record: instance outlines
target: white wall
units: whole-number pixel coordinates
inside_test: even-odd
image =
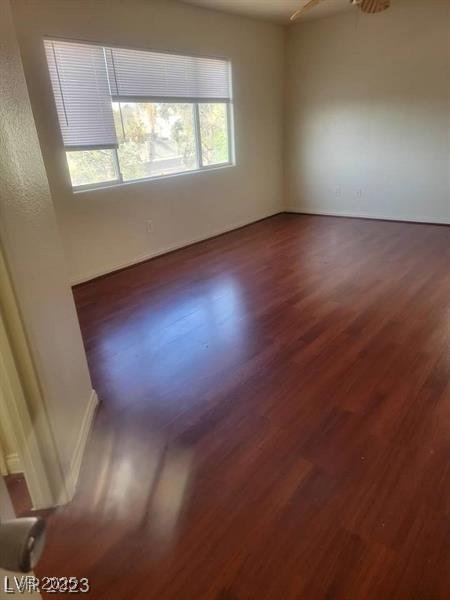
[[[152,255],[278,212],[282,205],[282,141],[284,54],[285,44],[284,29],[280,26],[192,7],[167,0],[97,0],[89,2],[81,0],[14,0],[14,11],[28,86],[52,193],[73,281],[79,281]],[[230,168],[132,184],[74,195],[71,191],[64,160],[42,43],[42,35],[55,36],[129,46],[229,57],[232,61],[233,75],[237,165]],[[154,232],[149,234],[145,225],[148,219],[153,219]]]
[[[34,123],[8,0],[1,0],[0,8],[0,237],[43,393],[64,476],[71,477],[80,432],[92,392],[90,379],[72,295],[68,282],[68,273]],[[34,414],[36,428],[40,427],[41,414]],[[1,295],[0,309],[3,309],[3,289]],[[47,436],[41,443],[49,445]]]
[[[287,76],[288,80],[286,144],[287,208],[295,211],[450,223],[449,161],[449,66],[448,21],[450,4],[448,0],[393,0],[391,9],[374,17],[362,15],[357,24],[356,13],[301,23],[289,29],[287,45]]]

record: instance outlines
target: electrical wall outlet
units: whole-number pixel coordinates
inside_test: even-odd
[[[356,193],[357,198],[362,198],[363,194],[363,190],[362,189],[358,189]]]
[[[148,220],[147,223],[147,231],[148,233],[152,233],[153,231],[153,222],[152,220]]]

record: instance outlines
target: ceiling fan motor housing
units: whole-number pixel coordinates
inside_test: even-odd
[[[391,4],[391,0],[350,0],[352,5],[358,5],[362,11],[366,13],[373,14],[383,11],[389,8]]]

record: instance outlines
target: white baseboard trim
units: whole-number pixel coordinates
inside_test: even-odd
[[[10,474],[23,473],[24,469],[20,458],[17,453],[12,453],[5,456],[7,471]]]
[[[278,209],[277,210],[262,214],[249,220],[240,221],[228,227],[213,231],[207,234],[186,240],[178,244],[171,245],[159,250],[135,257],[128,261],[106,267],[98,271],[94,271],[84,275],[75,278],[71,280],[71,285],[74,286],[91,280],[101,276],[113,273],[115,271],[126,268],[156,257],[214,237],[257,222],[285,211]]]
[[[440,219],[425,216],[416,218],[408,216],[399,215],[395,216],[382,214],[358,212],[359,211],[332,211],[312,210],[309,208],[304,208],[297,206],[293,207],[286,207],[284,212],[315,215],[358,218],[378,220],[401,221],[416,223],[420,223],[444,225],[450,224],[449,220],[444,218]]]
[[[78,436],[71,462],[70,472],[66,480],[66,485],[69,501],[73,499],[76,491],[82,463],[87,443],[92,426],[98,402],[98,398],[95,390],[92,390],[91,394],[83,419]]]

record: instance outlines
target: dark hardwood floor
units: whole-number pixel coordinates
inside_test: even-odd
[[[82,470],[79,493],[71,505],[57,511],[50,519],[47,550],[37,575],[88,576],[93,599],[265,600],[367,599],[449,600],[450,590],[450,231],[448,227],[307,216],[282,215],[170,254],[75,288],[75,296],[92,376],[101,404]]]

